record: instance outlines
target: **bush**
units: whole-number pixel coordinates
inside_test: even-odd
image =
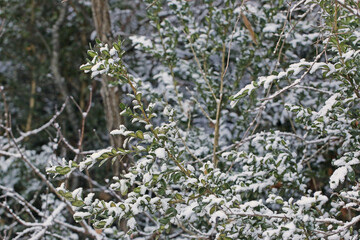
[[[293,3],[274,1],[237,2],[230,0],[222,2],[208,0],[201,4],[189,1],[149,1],[148,15],[155,32],[150,36],[134,36],[130,38],[137,51],[144,54],[130,69],[123,61],[125,54],[122,40],[110,45],[99,41],[88,53],[90,60],[79,68],[95,78],[101,75],[112,77],[114,85],[119,85],[128,93],[120,107],[127,123],[110,134],[125,136],[123,147],[111,147],[97,151],[78,162],[70,160],[46,169],[49,174],[69,176],[72,172],[100,168],[107,161],[122,161],[127,158],[131,163],[120,176],[114,176],[108,191],[117,194],[112,200],[103,200],[93,191],[83,195],[83,187],[71,191],[63,184],[57,189],[57,193],[73,204],[75,222],[88,220],[108,238],[141,239],[300,239],[358,239],[360,190],[359,185],[359,107],[360,91],[358,38],[359,18],[358,3],[354,1],[300,1]]]

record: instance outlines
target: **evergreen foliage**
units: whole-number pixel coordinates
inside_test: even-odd
[[[83,152],[81,137],[78,149],[73,149],[75,157],[59,158],[57,142],[44,145],[41,154],[26,150],[20,144],[22,135],[16,139],[5,118],[2,124],[4,135],[0,139],[0,161],[11,164],[0,170],[6,177],[0,183],[4,198],[11,197],[21,204],[27,202],[13,192],[14,185],[22,183],[14,177],[8,184],[6,179],[19,175],[19,168],[9,167],[19,162],[35,168],[35,173],[53,193],[42,195],[53,199],[36,211],[34,223],[23,224],[22,234],[32,231],[31,240],[54,223],[49,238],[54,238],[66,229],[67,237],[76,239],[83,234],[99,239],[359,239],[359,209],[360,197],[359,172],[360,156],[359,137],[360,129],[359,120],[360,83],[359,72],[360,4],[356,1],[319,0],[281,1],[238,1],[234,0],[176,1],[147,0],[147,18],[151,29],[120,39],[112,44],[96,41],[87,52],[88,61],[79,68],[95,81],[105,75],[112,78],[111,85],[118,86],[123,92],[120,115],[125,119],[124,124],[111,131],[111,135],[121,135],[125,139],[122,147],[111,146],[93,151]],[[83,228],[66,226],[66,214],[60,214],[66,206],[71,209],[70,214]],[[122,172],[108,179],[105,172],[118,161],[123,164]],[[0,206],[0,213],[19,221],[5,200]],[[47,164],[46,172],[54,179],[48,179],[37,169],[45,170],[44,162],[38,163],[34,159],[50,158],[54,159]],[[74,176],[83,176],[86,183],[71,185]],[[90,109],[91,101],[88,110],[82,110],[83,128]],[[57,180],[63,182],[55,189],[52,182]],[[35,225],[39,217],[45,224]],[[55,214],[60,216],[57,221],[51,219]],[[52,214],[45,213],[52,206]],[[32,190],[26,187],[24,194]],[[40,230],[28,230],[37,226]],[[54,129],[61,130],[56,123]]]

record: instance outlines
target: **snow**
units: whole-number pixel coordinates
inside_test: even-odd
[[[335,94],[328,99],[325,103],[325,104],[320,110],[317,115],[318,117],[325,116],[327,113],[332,107],[336,102],[336,99],[341,96],[340,93],[337,93]]]
[[[105,148],[107,149],[103,149],[96,152],[87,157],[85,160],[79,163],[79,170],[82,171],[86,168],[90,168],[96,163],[96,159],[100,157],[103,154],[111,151],[111,148]]]
[[[82,199],[82,193],[83,189],[82,188],[78,188],[72,191],[72,197],[75,199]]]
[[[114,47],[112,48],[111,48],[110,52],[109,52],[111,56],[112,56],[116,55],[117,51]],[[112,60],[114,59],[109,59]]]
[[[62,202],[52,213],[44,222],[43,224],[43,228],[39,231],[37,233],[33,234],[31,238],[28,239],[31,240],[37,240],[42,238],[45,233],[47,229],[47,227],[49,227],[53,224],[54,218],[56,218],[66,206],[66,204]]]
[[[178,216],[177,216],[179,219],[186,220],[190,218],[193,214],[195,214],[194,210],[192,210],[200,205],[195,201],[192,201],[190,205],[183,208],[182,207],[180,212],[178,209]]]
[[[281,27],[279,24],[271,23],[267,23],[264,28],[263,31],[263,32],[267,32],[272,33],[277,32],[277,29]]]
[[[155,150],[155,154],[157,158],[164,159],[166,158],[166,153],[165,148],[159,148]]]
[[[314,197],[310,197],[302,196],[301,199],[296,202],[296,204],[305,208],[306,209],[310,209],[313,203],[317,202],[316,201]]]
[[[74,218],[78,218],[78,217],[83,219],[83,218],[91,216],[92,215],[88,212],[77,212],[79,211],[75,212],[73,216]]]
[[[143,183],[146,183],[152,180],[152,175],[148,172],[144,174],[143,179]]]
[[[92,198],[93,198],[95,194],[93,193],[89,193],[85,199],[84,200],[84,204],[86,205],[90,205],[92,202]]]
[[[228,218],[224,211],[220,210],[221,211],[217,211],[212,214],[210,220],[211,223],[216,223],[216,222],[224,220]]]
[[[130,36],[129,38],[133,43],[134,45],[138,45],[134,48],[139,49],[140,49],[139,45],[143,45],[141,46],[148,48],[148,47],[152,47],[152,43],[150,39],[148,39],[144,36],[140,36],[134,35],[135,36]]]
[[[119,128],[119,129],[112,130],[110,133],[112,135],[119,135],[128,136],[130,134],[135,133],[132,131],[128,131],[126,127],[124,125],[120,125]]]
[[[335,170],[331,177],[330,178],[330,188],[333,189],[337,188],[340,183],[344,182],[346,174],[348,173],[348,170],[346,166],[344,166]]]
[[[100,52],[107,51],[109,51],[108,44],[104,44],[106,45],[102,47],[100,47]]]
[[[297,228],[294,223],[295,222],[289,222],[287,225],[286,223],[284,227],[288,229],[288,230],[284,232],[282,237],[283,237],[284,240],[291,239],[293,239],[293,235]]]
[[[251,82],[251,83],[247,85],[243,88],[237,93],[235,95],[234,94],[232,98],[236,99],[240,97],[241,95],[245,94],[250,95],[252,91],[256,89],[255,83],[253,82]],[[233,107],[235,106],[238,101],[236,100],[232,101],[231,100],[230,106]]]
[[[128,189],[128,187],[126,183],[127,183],[127,180],[123,179],[122,178],[119,182],[120,186],[120,190],[121,194],[125,195]]]

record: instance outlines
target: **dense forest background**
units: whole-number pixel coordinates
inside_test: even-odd
[[[358,1],[322,0],[260,0],[144,0],[121,1],[115,0],[0,0],[0,239],[267,239],[358,239],[360,191],[359,177],[360,135],[359,117],[360,81],[359,73],[360,5]]]

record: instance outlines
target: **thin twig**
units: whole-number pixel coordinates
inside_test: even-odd
[[[59,116],[63,111],[68,101],[68,97],[65,102],[63,104],[60,110],[56,112],[53,116],[48,122],[44,124],[40,127],[27,132],[20,132],[20,137],[12,139],[15,143],[19,143],[29,136],[35,135],[39,133],[52,125]],[[9,144],[7,144],[1,149],[5,150],[9,149],[11,146],[10,142]],[[7,127],[0,125],[0,127],[9,129],[8,128],[10,127]]]

